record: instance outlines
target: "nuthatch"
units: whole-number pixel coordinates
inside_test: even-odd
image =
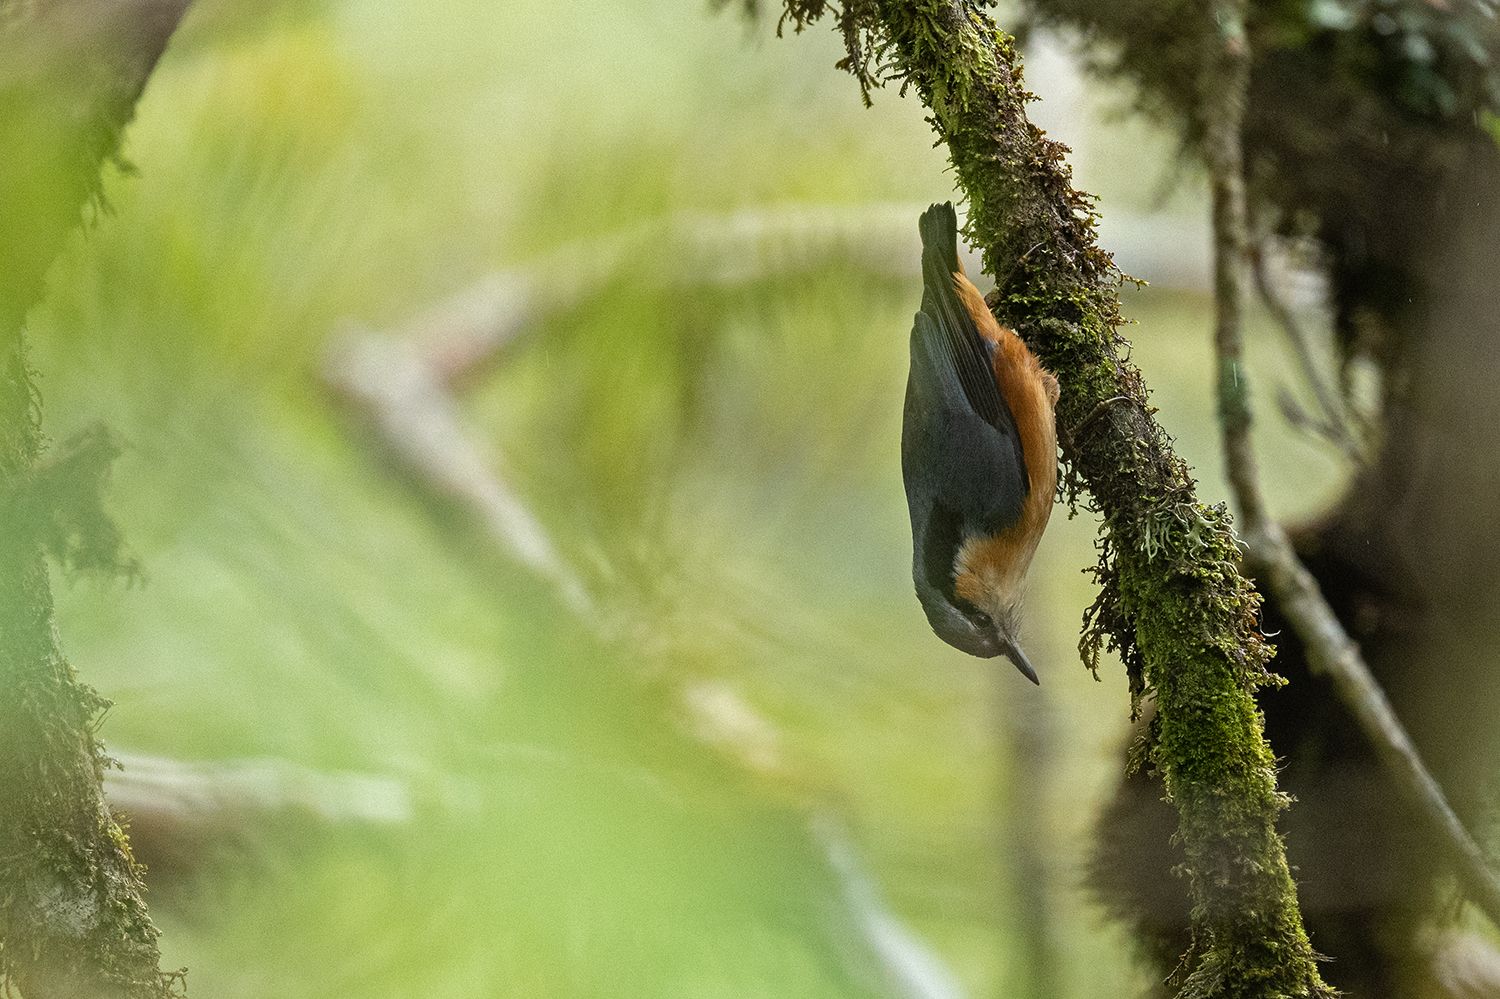
[[[905,403],[901,461],[913,534],[913,576],[919,600],[936,635],[957,649],[985,659],[1004,654],[1035,684],[1040,681],[1017,641],[1024,577],[1051,513],[1057,481],[1057,446],[1054,411],[1059,386],[1016,333],[998,324],[975,286],[966,278],[958,255],[956,213],[950,203],[933,206],[921,216],[924,292],[910,340],[911,364]]]

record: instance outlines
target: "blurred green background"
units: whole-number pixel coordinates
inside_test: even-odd
[[[525,571],[494,557],[386,463],[316,377],[331,336],[349,321],[384,329],[499,268],[684,211],[911,204],[952,198],[952,181],[915,100],[884,91],[864,110],[831,30],[786,38],[699,5],[640,0],[554,5],[333,0],[316,6],[206,4],[195,13],[149,88],[125,148],[136,172],[108,177],[110,212],[71,245],[32,324],[47,421],[55,439],[100,419],[125,439],[111,503],[146,571],[145,586],[65,584],[59,592],[63,641],[83,676],[117,702],[102,731],[111,749],[195,762],[267,757],[318,771],[378,774],[410,790],[409,815],[374,826],[265,819],[151,878],[168,966],[188,965],[195,995],[226,997],[736,997],[1128,995],[1144,986],[1125,935],[1093,906],[1081,884],[1095,813],[1123,765],[1128,702],[1117,666],[1091,679],[1075,652],[1095,526],[1059,513],[1032,570],[1028,633],[1045,685],[1035,690],[1007,666],[967,659],[932,637],[911,592],[909,539],[897,457],[907,332],[920,290],[841,260],[733,288],[687,289],[648,255],[602,290],[589,258],[569,260],[583,305],[562,311],[465,396],[466,415],[600,603],[598,621],[579,618]],[[1222,498],[1212,420],[1207,298],[1194,284],[1206,251],[1202,192],[1167,140],[1126,119],[1123,99],[1084,86],[1055,44],[1042,45],[1028,69],[1038,120],[1075,148],[1080,186],[1101,193],[1106,241],[1169,273],[1128,298],[1137,358],[1208,499]],[[1343,472],[1325,449],[1262,420],[1280,512],[1314,510]],[[1274,335],[1262,321],[1253,340],[1264,413],[1282,375]]]

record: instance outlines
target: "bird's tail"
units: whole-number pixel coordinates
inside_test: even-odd
[[[919,219],[919,229],[923,246],[922,262],[924,289],[922,307],[948,339],[959,356],[964,358],[978,347],[979,337],[973,321],[965,309],[957,293],[954,275],[962,270],[958,255],[956,212],[951,202],[931,205]]]
[[[952,275],[960,269],[957,241],[957,220],[955,210],[951,202],[933,205],[921,215],[919,226],[923,249],[923,270],[924,284],[936,290],[946,291],[952,287]]]

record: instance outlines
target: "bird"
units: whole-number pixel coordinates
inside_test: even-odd
[[[1055,411],[1059,385],[1017,334],[996,321],[977,288],[966,277],[958,252],[957,215],[951,202],[932,205],[921,217],[923,296],[910,336],[910,370],[904,404],[901,458],[913,540],[912,573],[918,599],[935,634],[949,645],[978,658],[1007,657],[1033,684],[1041,682],[1018,641],[1024,580],[1053,507],[1058,475]]]

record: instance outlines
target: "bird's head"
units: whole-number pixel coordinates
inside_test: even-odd
[[[965,653],[982,658],[1007,657],[1032,683],[1039,684],[1038,676],[1019,644],[1020,595],[997,587],[982,593],[964,592],[947,593],[919,587],[919,598],[934,633],[949,645]]]

